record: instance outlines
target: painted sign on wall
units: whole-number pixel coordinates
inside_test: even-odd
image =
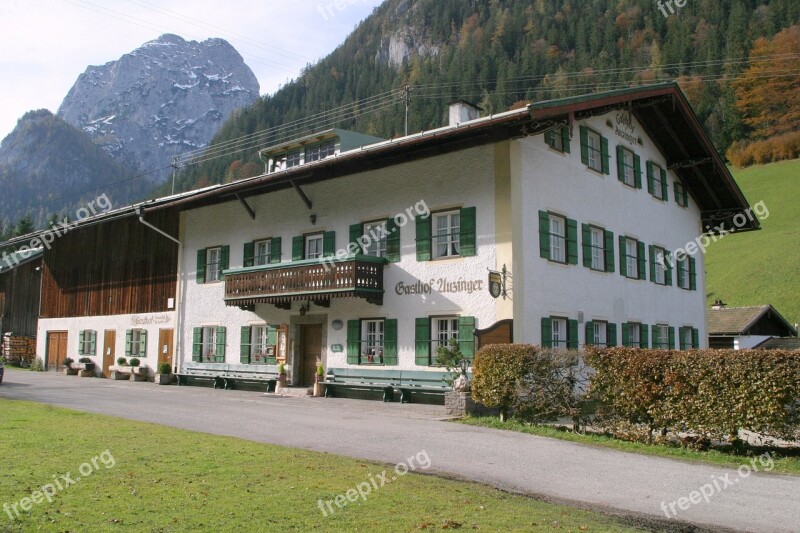
[[[434,293],[464,293],[471,294],[474,292],[484,290],[484,284],[485,280],[465,280],[461,278],[454,280],[447,278],[433,278],[426,282],[418,280],[414,283],[408,283],[401,281],[395,285],[395,291],[397,295],[422,295]]]

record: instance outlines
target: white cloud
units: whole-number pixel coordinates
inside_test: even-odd
[[[262,93],[273,93],[280,84],[296,76],[302,67],[326,55],[342,42],[358,22],[370,14],[381,0],[230,0],[226,2],[213,0],[0,0],[0,102],[0,138],[11,132],[18,119],[28,110],[46,108],[55,112],[77,77],[89,66],[109,62],[164,33],[174,33],[186,39],[199,40],[215,37],[225,38],[238,50],[258,78]]]

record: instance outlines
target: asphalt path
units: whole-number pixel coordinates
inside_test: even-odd
[[[714,531],[800,532],[800,477],[766,473],[769,464],[744,460],[739,470],[623,452],[513,432],[473,427],[447,421],[443,407],[336,398],[291,398],[244,391],[231,391],[85,378],[7,369],[0,391],[0,398],[28,400],[84,411],[161,424],[184,429],[330,453],[394,465],[425,452],[430,459],[429,473],[477,482],[546,500],[630,516],[634,522],[658,529],[688,530],[687,524]]]

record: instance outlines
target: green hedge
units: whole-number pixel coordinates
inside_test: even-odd
[[[703,435],[709,438],[735,438],[739,430],[747,430],[775,438],[797,440],[800,427],[800,353],[774,350],[707,350],[677,351],[586,347],[586,361],[596,371],[591,380],[591,394],[600,404],[600,417],[647,427],[649,440],[655,432],[679,431]]]

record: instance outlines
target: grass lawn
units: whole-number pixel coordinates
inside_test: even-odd
[[[462,528],[486,531],[537,530],[592,531],[636,531],[616,518],[509,494],[484,486],[413,474],[402,476],[341,509],[333,505],[334,513],[325,518],[317,505],[319,500],[332,500],[360,483],[374,479],[385,470],[394,475],[391,467],[327,454],[299,450],[62,409],[30,402],[0,400],[0,456],[5,464],[0,469],[0,503],[14,504],[57,479],[64,486],[66,474],[75,482],[12,521],[4,511],[0,516],[2,531],[279,531],[337,530],[358,531],[406,531]],[[91,474],[81,477],[80,468]]]
[[[676,447],[629,442],[605,436],[589,434],[577,434],[570,431],[565,431],[549,426],[540,426],[523,423],[512,419],[506,422],[501,422],[498,418],[488,417],[468,417],[457,421],[468,425],[521,432],[623,451],[683,460],[702,462],[723,466],[737,467],[748,462],[748,458],[719,450],[697,451]],[[800,475],[800,450],[795,449],[792,455],[769,449],[775,465],[772,472],[777,473]],[[756,450],[755,455],[762,454],[764,450]]]
[[[798,295],[798,281],[800,277],[800,204],[797,200],[797,191],[800,186],[800,160],[792,160],[740,169],[731,170],[751,206],[763,200],[769,211],[769,217],[761,221],[762,227],[760,231],[729,235],[709,247],[706,259],[707,281],[707,297],[709,305],[718,298],[733,306],[745,306],[772,303],[791,324],[800,322],[800,299]]]

